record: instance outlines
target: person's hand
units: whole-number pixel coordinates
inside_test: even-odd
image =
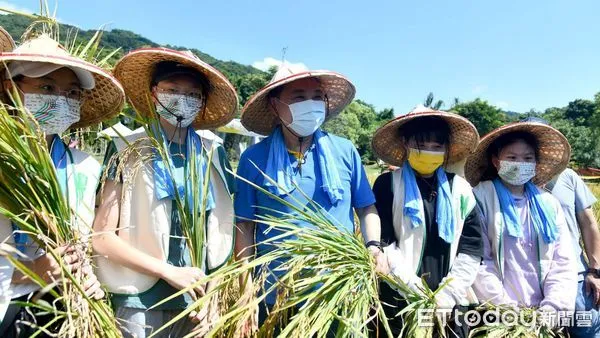
[[[192,311],[189,315],[190,320],[194,323],[197,324],[192,331],[195,337],[204,337],[212,328],[218,321],[220,315],[218,309],[218,305],[217,298],[214,296],[209,305],[204,307],[198,311]]]
[[[102,289],[101,285],[93,271],[93,268],[89,265],[84,266],[82,271],[84,275],[84,283],[83,287],[85,292],[87,296],[97,300],[104,298],[105,294],[104,290]]]
[[[167,264],[163,273],[162,274],[162,279],[166,281],[170,285],[178,290],[182,290],[194,285],[195,285],[193,289],[189,291],[190,294],[195,301],[198,296],[204,296],[205,292],[205,283],[201,285],[197,283],[205,276],[201,269],[193,267],[177,267]]]
[[[253,306],[250,310],[249,317],[241,323],[240,327],[237,331],[236,337],[251,337],[254,333],[258,331],[258,306]],[[243,294],[239,302],[239,306],[242,307],[250,306],[251,303],[254,299],[254,293],[250,286]]]
[[[387,257],[384,255],[381,249],[375,246],[370,246],[369,245],[368,250],[372,256],[375,260],[376,266],[376,272],[385,275],[389,274],[391,270],[388,261]]]
[[[435,297],[436,304],[438,309],[448,310],[452,310],[456,304],[456,301],[447,286],[442,289],[438,291]]]
[[[591,274],[587,274],[587,275],[584,281],[586,294],[588,296],[593,295],[593,305],[597,310],[600,306],[600,279],[595,276]]]
[[[48,252],[33,261],[32,271],[42,278],[45,282],[50,283],[60,279],[62,276],[62,271],[61,266],[50,252]],[[66,245],[53,249],[54,254],[61,259],[63,264],[66,265],[67,270],[73,273],[80,269],[82,261],[81,258],[83,254],[76,246]]]

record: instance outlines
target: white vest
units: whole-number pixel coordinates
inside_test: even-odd
[[[392,184],[394,197],[392,210],[394,231],[397,241],[390,245],[395,245],[401,250],[395,250],[398,254],[402,255],[402,259],[415,274],[419,272],[425,247],[426,227],[425,225],[413,228],[410,219],[403,213],[404,205],[405,186],[402,177],[402,168],[399,168],[392,173]],[[457,254],[458,246],[466,218],[476,205],[476,201],[471,187],[467,181],[459,175],[455,175],[451,187],[454,211],[456,219],[455,237],[450,246],[449,269],[451,268]],[[466,303],[475,303],[476,299],[472,290],[469,290]],[[423,205],[421,202],[420,207],[423,213]]]
[[[74,213],[78,216],[77,221],[78,227],[82,233],[87,234],[91,232],[94,215],[96,191],[98,184],[101,168],[100,164],[93,157],[86,153],[75,149],[70,149],[73,161],[72,164],[67,166],[67,177],[69,205]],[[37,290],[39,287],[34,283],[11,285],[11,281],[14,268],[6,258],[0,256],[0,319],[2,319],[11,299],[25,295]],[[6,217],[0,217],[0,241],[13,246],[15,245],[12,224]],[[34,245],[27,248],[25,253],[30,259],[34,259],[44,254],[43,250],[40,250]],[[69,157],[67,160],[71,163],[71,159]]]
[[[504,267],[504,251],[503,247],[504,233],[504,221],[495,187],[492,181],[482,181],[474,189],[475,195],[485,217],[485,220],[488,227],[488,231],[487,235],[490,240],[492,254],[495,259],[496,266],[500,274],[501,279],[503,279]],[[554,255],[554,243],[546,244],[541,235],[537,236],[539,252],[538,259],[538,274],[540,286],[542,290],[544,282],[548,274]],[[542,191],[542,198],[557,211],[557,202],[549,192]]]
[[[134,163],[135,159],[131,159],[129,163],[124,164],[123,177],[123,190],[121,198],[118,236],[124,241],[141,251],[164,262],[167,261],[169,250],[169,238],[171,231],[171,218],[172,200],[168,199],[158,200],[155,195],[153,170],[151,160],[144,164]],[[205,149],[212,146],[213,151],[210,176],[216,206],[209,214],[206,229],[206,268],[210,271],[214,270],[226,263],[232,253],[234,234],[234,214],[232,197],[225,179],[225,170],[221,164],[221,159],[215,145],[209,145],[206,139],[202,139]],[[159,280],[155,277],[144,274],[114,263],[105,257],[97,257],[97,275],[100,281],[113,293],[134,295],[143,292],[149,289]],[[126,137],[130,143],[147,136],[144,131]],[[121,139],[115,142],[118,151],[122,150],[127,146]],[[148,155],[151,150],[147,148],[142,151],[142,156]]]

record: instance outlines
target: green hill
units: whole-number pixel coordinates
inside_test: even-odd
[[[132,50],[143,47],[156,47],[160,45],[138,34],[127,30],[117,29],[113,29],[104,32],[103,35],[101,45],[107,52],[120,48],[120,51],[115,55],[114,62],[125,53]],[[244,76],[249,74],[262,75],[267,74],[251,66],[242,64],[232,61],[225,61],[217,59],[208,54],[196,49],[178,46],[164,45],[164,47],[180,50],[187,50],[189,49],[201,59],[223,72],[230,80],[235,80],[236,77]],[[10,14],[8,15],[0,15],[0,26],[4,27],[13,37],[14,39],[18,41],[32,21],[26,17]],[[68,25],[62,25],[60,31],[61,37],[65,37],[69,34],[73,34],[77,32],[78,38],[84,41],[88,40],[95,34],[96,30],[79,30],[75,27]]]

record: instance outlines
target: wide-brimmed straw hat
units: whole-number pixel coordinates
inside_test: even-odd
[[[474,125],[465,118],[456,114],[432,109],[419,105],[414,110],[407,114],[398,117],[390,121],[376,131],[372,141],[372,147],[375,153],[379,158],[387,163],[397,166],[402,166],[407,159],[407,149],[402,129],[408,122],[425,117],[436,117],[441,119],[448,124],[450,131],[450,142],[447,157],[447,165],[456,163],[466,158],[475,148],[479,139],[479,135]]]
[[[16,47],[13,39],[11,35],[2,27],[0,27],[0,53],[10,52],[11,51]]]
[[[213,129],[226,124],[232,120],[238,107],[238,99],[235,89],[225,76],[213,67],[201,60],[192,53],[173,50],[165,48],[142,48],[131,52],[124,56],[116,65],[114,71],[115,75],[123,85],[129,101],[138,113],[146,117],[150,117],[154,110],[151,90],[152,80],[157,64],[167,61],[173,62],[193,69],[204,75],[209,83],[209,87],[206,103],[192,124],[193,129]]]
[[[535,185],[542,185],[548,182],[556,175],[563,171],[567,166],[570,158],[571,148],[566,138],[561,132],[550,126],[539,122],[515,122],[496,129],[492,131],[483,137],[476,150],[467,160],[465,170],[466,178],[472,186],[476,186],[480,181],[492,179],[497,176],[497,171],[491,162],[490,146],[500,137],[509,133],[516,132],[523,132],[531,134],[537,140],[539,147],[538,152],[539,156],[536,166],[536,174],[532,181]]]
[[[75,128],[85,127],[111,118],[120,112],[124,103],[125,97],[123,89],[117,80],[108,72],[90,63],[70,55],[68,51],[53,39],[46,35],[41,35],[23,43],[11,52],[4,52],[0,54],[0,75],[5,78],[14,76],[6,69],[11,69],[11,64],[18,63],[25,65],[29,63],[42,65],[46,64],[59,66],[55,69],[64,67],[69,68],[80,74],[89,73],[93,78],[93,88],[84,90],[82,96],[82,104],[80,110],[80,120],[70,127]]]
[[[269,135],[275,127],[279,124],[279,120],[272,110],[269,100],[269,93],[273,90],[300,79],[309,78],[313,78],[318,80],[322,89],[326,95],[328,104],[326,120],[330,119],[338,115],[353,99],[356,91],[354,86],[347,78],[340,74],[334,72],[323,70],[316,70],[312,71],[302,65],[292,65],[288,63],[284,63],[279,68],[269,83],[250,98],[245,105],[242,110],[241,122],[244,127],[251,131],[264,135]]]

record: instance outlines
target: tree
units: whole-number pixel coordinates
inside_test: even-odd
[[[379,112],[377,118],[380,122],[387,122],[395,117],[394,109],[392,108],[386,108]]]
[[[376,112],[375,107],[360,100],[355,100],[337,117],[329,121],[324,125],[323,129],[328,132],[345,138],[351,141],[356,147],[364,162],[375,161],[375,156],[372,151],[371,142],[376,129],[394,117],[394,110],[390,108],[386,108],[380,112]]]
[[[573,101],[568,104],[564,111],[564,117],[572,121],[576,126],[589,125],[588,123],[591,122],[595,115],[597,108],[595,102],[588,100],[578,99]]]
[[[458,114],[470,120],[476,127],[480,135],[484,135],[496,128],[497,128],[503,125],[507,122],[507,116],[502,110],[490,104],[486,101],[485,101],[478,98],[472,101],[458,104],[451,109]]]
[[[600,131],[598,127],[598,93],[594,102],[587,100],[576,100],[569,103],[566,107],[560,108],[548,108],[542,115],[551,125],[565,135],[569,142],[572,150],[571,161],[577,165],[583,167],[600,167]]]
[[[434,96],[432,92],[430,92],[427,96],[424,102],[424,106],[427,107],[437,110],[441,109],[443,107],[444,103],[444,101],[442,100],[438,100],[434,102]]]

